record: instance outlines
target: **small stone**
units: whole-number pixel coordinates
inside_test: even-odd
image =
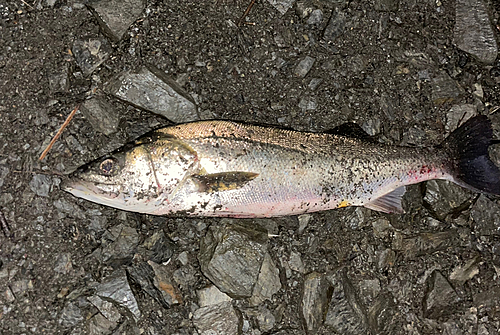
[[[181,263],[181,264],[185,266],[186,265],[187,265],[189,261],[188,254],[186,251],[181,252],[177,258]]]
[[[4,183],[5,179],[9,172],[9,168],[5,166],[0,166],[0,187],[2,187]]]
[[[72,269],[71,254],[69,253],[63,253],[58,255],[56,261],[56,265],[54,269],[54,271],[60,273],[65,274],[69,273]]]
[[[317,9],[313,11],[307,21],[308,24],[311,25],[318,25],[322,22],[323,18],[323,13],[321,9]]]
[[[488,197],[482,194],[477,200],[474,204],[471,210],[471,216],[474,221],[474,230],[477,235],[498,235],[500,227],[500,205],[495,201],[488,199]]]
[[[485,5],[482,0],[456,0],[456,15],[454,33],[454,41],[458,48],[470,54],[481,62],[490,64],[494,62],[498,55],[498,47],[490,19]]]
[[[359,287],[360,297],[361,298],[365,301],[365,305],[371,302],[377,297],[381,290],[380,280],[378,279],[372,279],[370,280],[364,280],[359,283]]]
[[[157,288],[154,282],[155,273],[152,267],[146,263],[140,263],[133,266],[127,268],[131,281],[135,284],[141,287],[142,290],[148,294],[153,298],[160,304],[165,308],[170,308],[170,304],[171,300],[168,295],[162,294]]]
[[[311,91],[315,91],[320,84],[322,83],[323,79],[319,78],[312,78],[308,86],[308,87]]]
[[[253,288],[258,278],[261,266],[266,252],[268,236],[266,231],[262,230],[256,230],[252,227],[249,227],[237,224],[233,224],[231,220],[224,220],[218,225],[211,225],[206,235],[200,240],[200,249],[198,257],[202,272],[207,277],[222,291],[235,298],[251,297]]]
[[[302,313],[305,323],[305,328],[309,334],[315,333],[323,323],[328,309],[328,305],[333,293],[333,288],[331,284],[324,275],[314,272],[306,276],[304,283],[304,286],[302,300]]]
[[[175,243],[167,236],[165,234],[163,230],[159,230],[154,232],[152,236],[145,241],[142,246],[148,250],[147,256],[149,260],[159,264],[166,262],[171,258],[173,254],[176,247]]]
[[[106,300],[110,300],[129,311],[133,316],[136,321],[141,317],[141,313],[134,295],[129,285],[126,274],[124,270],[115,270],[112,274],[105,278],[103,280],[96,288],[96,295]]]
[[[89,328],[89,335],[101,335],[110,334],[113,329],[117,327],[117,323],[110,320],[101,314],[98,313],[91,318],[90,318],[88,326]]]
[[[496,286],[486,290],[485,290],[481,292],[474,295],[473,298],[474,305],[478,308],[496,308],[500,307],[500,287]]]
[[[229,296],[222,292],[214,285],[211,285],[203,289],[197,291],[198,303],[200,307],[204,307],[217,304],[228,301],[233,301]]]
[[[311,14],[314,9],[312,6],[312,3],[309,1],[298,1],[297,3],[295,12],[301,19],[305,19],[307,16]]]
[[[15,297],[12,291],[9,287],[7,287],[4,292],[4,296],[7,302],[10,303],[14,302],[15,301]]]
[[[102,260],[104,263],[116,266],[129,263],[132,259],[139,243],[139,235],[135,229],[125,225],[121,224],[114,227],[114,232],[117,233],[113,242],[108,244],[103,248],[102,253]]]
[[[154,284],[159,291],[162,295],[164,300],[170,305],[182,304],[183,299],[180,291],[176,284],[172,280],[173,275],[167,266],[157,264],[152,261],[148,261],[148,264],[153,268],[155,275],[154,280]]]
[[[441,70],[431,81],[432,85],[432,100],[435,105],[438,106],[455,101],[463,92],[463,90],[448,74]]]
[[[398,10],[399,1],[397,0],[375,0],[374,5],[375,10],[380,11],[385,11],[390,12],[388,11],[394,12]]]
[[[315,59],[309,56],[307,56],[302,60],[300,61],[295,70],[295,74],[296,76],[304,78],[308,73],[311,69],[315,61]]]
[[[39,196],[43,197],[47,197],[50,191],[51,193],[52,190],[52,180],[50,176],[42,174],[35,174],[29,184],[31,190]]]
[[[53,203],[55,208],[57,208],[59,212],[63,213],[72,217],[80,219],[85,219],[85,213],[77,206],[73,203],[69,201],[64,198],[60,198],[62,199],[58,199]]]
[[[339,11],[337,9],[333,11],[327,26],[324,31],[323,38],[326,43],[334,43],[337,38],[343,34],[346,22],[346,18],[344,13]]]
[[[100,95],[96,95],[90,99],[86,100],[81,106],[80,110],[85,117],[90,123],[95,130],[100,132],[108,136],[114,133],[118,130],[119,118],[118,112],[114,109],[112,105],[108,102],[104,96]]]
[[[399,234],[395,236],[392,247],[395,250],[401,251],[405,259],[414,259],[423,255],[430,254],[439,251],[443,251],[449,248],[460,245],[460,240],[457,231],[453,230],[434,233],[421,233],[411,237],[405,238],[398,238]]]
[[[362,123],[361,127],[368,135],[373,136],[379,133],[380,133],[380,129],[381,125],[380,119],[376,118],[374,119],[370,119]]]
[[[220,302],[222,303],[199,308],[193,314],[193,324],[200,335],[238,335],[241,333],[242,325],[241,315],[236,311],[231,302]]]
[[[257,309],[249,309],[244,312],[249,316],[254,317],[255,317],[258,324],[258,326],[261,332],[266,333],[270,331],[274,326],[276,322],[276,319],[272,312],[268,309],[262,306]]]
[[[132,23],[140,17],[144,9],[145,4],[143,0],[97,0],[89,4],[103,32],[115,42],[120,41]]]
[[[387,238],[390,232],[393,228],[388,219],[384,218],[380,218],[371,223],[372,224],[374,236],[380,238]]]
[[[426,183],[426,192],[423,200],[428,204],[439,218],[443,219],[456,208],[468,201],[473,196],[473,192],[457,185],[449,181],[439,180],[431,180]]]
[[[298,216],[299,226],[298,230],[298,234],[302,234],[304,230],[312,219],[312,215],[308,214],[303,214]]]
[[[69,69],[68,65],[65,65],[61,68],[60,68],[58,72],[53,72],[48,75],[49,79],[49,89],[52,94],[60,93],[64,93],[68,91],[70,85],[69,76],[68,71],[69,73]]]
[[[291,270],[298,272],[302,274],[305,273],[305,268],[302,262],[301,258],[300,253],[295,252],[291,252],[290,256],[289,265]]]
[[[76,40],[73,45],[72,51],[75,57],[76,62],[82,71],[83,75],[89,75],[93,72],[108,58],[112,51],[111,47],[108,41],[105,39],[94,38],[96,39]]]
[[[452,106],[448,113],[446,115],[446,120],[445,129],[447,134],[451,133],[453,130],[457,129],[460,125],[464,123],[469,119],[477,114],[476,107],[471,104],[463,104],[461,105],[456,105]]]
[[[256,306],[260,304],[266,300],[270,300],[274,294],[278,292],[281,288],[281,283],[279,273],[279,269],[277,268],[268,252],[266,252],[260,271],[259,276],[253,290],[252,296],[248,299],[251,306]]]
[[[283,15],[292,7],[296,0],[267,0],[269,3]]]
[[[62,311],[59,319],[59,323],[64,327],[68,328],[76,326],[76,325],[84,320],[81,310],[77,305],[70,301],[68,301]]]
[[[438,271],[434,270],[427,280],[427,287],[423,305],[424,311],[424,315],[429,318],[433,318],[437,319],[450,314],[454,309],[459,301],[459,297],[453,288],[444,276]]]
[[[301,99],[298,106],[304,113],[313,111],[317,109],[317,101],[315,97],[303,97],[305,98],[301,98]]]
[[[106,301],[97,296],[92,296],[87,298],[87,300],[91,302],[100,312],[105,318],[112,322],[117,323],[121,319],[121,315],[119,311],[116,306],[115,307],[113,303]]]
[[[106,87],[107,92],[125,101],[144,109],[163,116],[176,123],[181,123],[199,120],[196,106],[193,100],[181,86],[162,71],[150,65],[141,68],[137,71],[125,71],[116,76]]]
[[[385,270],[390,268],[393,267],[396,260],[396,253],[392,250],[388,248],[387,248],[382,251],[377,253],[378,257],[378,268],[381,270]]]
[[[465,283],[466,281],[471,279],[479,273],[479,266],[478,268],[479,258],[477,257],[468,261],[462,266],[458,266],[454,268],[449,277],[450,281],[457,283],[461,285]]]

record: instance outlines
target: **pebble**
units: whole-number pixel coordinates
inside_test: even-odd
[[[110,334],[113,329],[117,327],[117,323],[108,319],[104,316],[103,315],[99,313],[93,316],[92,316],[88,322],[88,324],[89,334],[94,335],[99,335]]]
[[[222,221],[221,224],[210,226],[206,235],[200,240],[200,249],[198,258],[203,274],[222,291],[234,298],[251,297],[254,285],[257,281],[267,248],[267,244],[268,236],[267,231],[253,229],[255,228],[232,223],[229,221]]]
[[[457,82],[452,79],[448,74],[441,70],[436,76],[432,78],[431,82],[432,88],[432,101],[436,106],[440,106],[444,104],[453,102],[463,93],[463,89],[459,86]]]
[[[311,25],[318,25],[322,22],[323,18],[323,13],[321,9],[317,9],[312,12],[307,21],[308,24]]]
[[[394,234],[394,237],[392,245],[392,250],[401,251],[404,258],[410,260],[421,256],[439,251],[443,251],[449,248],[460,245],[460,240],[456,230],[448,230],[448,231],[433,233],[420,233],[412,237],[404,238],[398,233]]]
[[[117,322],[121,319],[121,315],[119,311],[112,302],[106,301],[97,296],[91,296],[86,299],[90,302],[96,307],[105,318],[112,322]]]
[[[110,275],[102,280],[101,284],[98,285],[96,289],[96,295],[108,301],[112,301],[116,304],[128,310],[134,317],[136,321],[141,317],[141,312],[134,295],[129,285],[125,270],[116,270]]]
[[[74,303],[70,301],[68,301],[64,307],[59,318],[59,323],[63,326],[69,328],[76,326],[78,324],[84,320],[81,309]]]
[[[110,55],[112,51],[111,46],[107,40],[103,38],[92,38],[94,39],[80,40],[76,40],[73,45],[72,50],[77,64],[81,70],[84,75],[88,76],[98,68]]]
[[[172,256],[176,247],[175,243],[167,236],[165,234],[163,230],[158,230],[153,233],[153,235],[146,240],[141,246],[147,249],[146,257],[150,260],[156,263],[161,264],[167,262]]]
[[[279,11],[281,15],[283,15],[292,7],[296,0],[267,0],[273,7]]]
[[[439,218],[443,219],[456,208],[458,207],[470,199],[474,194],[470,191],[449,181],[439,180],[431,180],[426,183],[426,190],[424,200],[432,209]]]
[[[446,122],[445,126],[446,134],[450,133],[464,123],[469,119],[477,114],[477,109],[474,105],[470,104],[463,104],[457,105],[452,106],[446,115]]]
[[[327,43],[334,43],[338,37],[342,35],[344,31],[346,23],[346,18],[344,13],[336,9],[332,13],[332,14],[323,35],[323,40]]]
[[[440,318],[450,314],[454,309],[459,301],[459,298],[456,292],[445,277],[438,270],[434,270],[427,280],[427,287],[423,303],[424,315],[429,318]]]
[[[307,333],[315,333],[323,323],[328,309],[329,302],[332,296],[333,290],[332,284],[328,280],[325,275],[315,272],[314,272],[307,275],[304,281],[303,295],[302,300],[302,316],[303,316]]]
[[[498,55],[498,48],[491,22],[489,18],[486,6],[482,0],[456,0],[456,15],[454,33],[454,41],[458,48],[470,54],[481,62],[489,64],[494,62]]]
[[[301,259],[300,253],[296,252],[291,252],[290,254],[289,265],[291,270],[298,272],[302,274],[305,273],[305,268]]]
[[[212,285],[197,291],[198,303],[200,307],[204,307],[218,304],[223,302],[232,301],[232,298],[227,295],[219,290],[216,286]]]
[[[457,283],[461,285],[467,281],[471,279],[476,275],[479,274],[479,256],[471,259],[461,266],[456,266],[452,271],[449,277],[450,281]]]
[[[167,302],[168,305],[173,305],[182,304],[183,299],[180,291],[175,282],[172,280],[173,276],[172,270],[167,266],[157,264],[152,261],[148,261],[148,264],[152,267],[155,274],[154,280],[154,284],[157,289],[163,296],[163,300]]]
[[[197,108],[192,98],[181,86],[162,71],[150,65],[142,67],[136,71],[126,71],[122,72],[112,79],[107,85],[105,90],[116,97],[146,110],[163,116],[175,123],[184,123],[199,120],[199,116],[197,112]]]
[[[106,245],[102,248],[102,260],[104,263],[116,266],[129,263],[132,259],[139,243],[139,235],[135,229],[123,224],[112,227],[111,233],[116,238],[113,242]]]
[[[196,310],[193,314],[192,322],[200,335],[239,335],[240,333],[242,321],[240,315],[233,306],[231,302],[226,301],[218,304],[202,307]]]
[[[144,9],[145,2],[141,0],[99,0],[88,3],[98,21],[99,25],[104,33],[115,42],[117,42],[122,39],[124,35],[132,23],[140,17]]]
[[[5,166],[0,166],[0,187],[2,187],[5,181],[5,179],[9,172],[9,168]]]
[[[43,197],[47,197],[48,195],[52,190],[52,180],[50,176],[42,174],[35,174],[29,184],[31,190],[37,195]]]
[[[54,266],[54,271],[58,273],[65,274],[69,273],[73,268],[71,258],[71,254],[69,253],[62,253],[57,256],[56,263],[55,268]]]
[[[279,270],[272,259],[270,255],[266,252],[260,271],[259,276],[253,290],[252,296],[248,299],[251,306],[256,306],[260,304],[266,300],[271,300],[273,295],[277,293],[282,287],[279,274]]]
[[[306,56],[305,58],[301,60],[295,69],[295,75],[299,77],[303,78],[308,74],[312,67],[316,59],[309,56]]]
[[[84,101],[80,108],[80,110],[85,117],[96,131],[100,132],[108,136],[114,133],[118,130],[119,118],[118,112],[114,108],[107,100],[103,95],[97,95],[89,99]]]

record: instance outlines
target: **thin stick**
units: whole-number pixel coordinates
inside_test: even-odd
[[[244,19],[249,13],[254,4],[255,4],[256,0],[252,0],[245,11],[241,18],[239,20],[237,24],[237,26],[240,26],[242,23]]]
[[[51,141],[45,150],[44,150],[39,158],[39,160],[43,160],[56,141],[60,136],[63,130],[64,130],[71,120],[80,107],[80,104],[78,104],[69,115],[65,121]]]

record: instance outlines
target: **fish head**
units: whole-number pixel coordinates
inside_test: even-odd
[[[181,185],[192,170],[196,162],[196,155],[188,148],[174,141],[165,140],[145,143],[138,142],[130,148],[121,149],[114,153],[96,160],[81,167],[69,176],[63,185],[64,189],[75,196],[97,203],[125,210],[146,213],[152,213],[164,202],[173,196],[176,191]]]

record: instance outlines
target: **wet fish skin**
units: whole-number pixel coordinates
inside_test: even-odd
[[[184,124],[160,129],[137,141],[132,145],[88,165],[73,174],[65,184],[65,189],[74,195],[85,199],[125,210],[160,215],[228,216],[235,217],[268,217],[300,214],[348,206],[363,206],[380,211],[402,213],[401,198],[404,193],[404,186],[432,179],[446,179],[477,191],[500,194],[500,173],[487,156],[487,149],[492,137],[491,124],[487,118],[479,116],[468,121],[439,146],[428,148],[415,148],[388,146],[360,139],[329,134],[299,132],[267,127],[261,127],[226,121],[206,121]]]

